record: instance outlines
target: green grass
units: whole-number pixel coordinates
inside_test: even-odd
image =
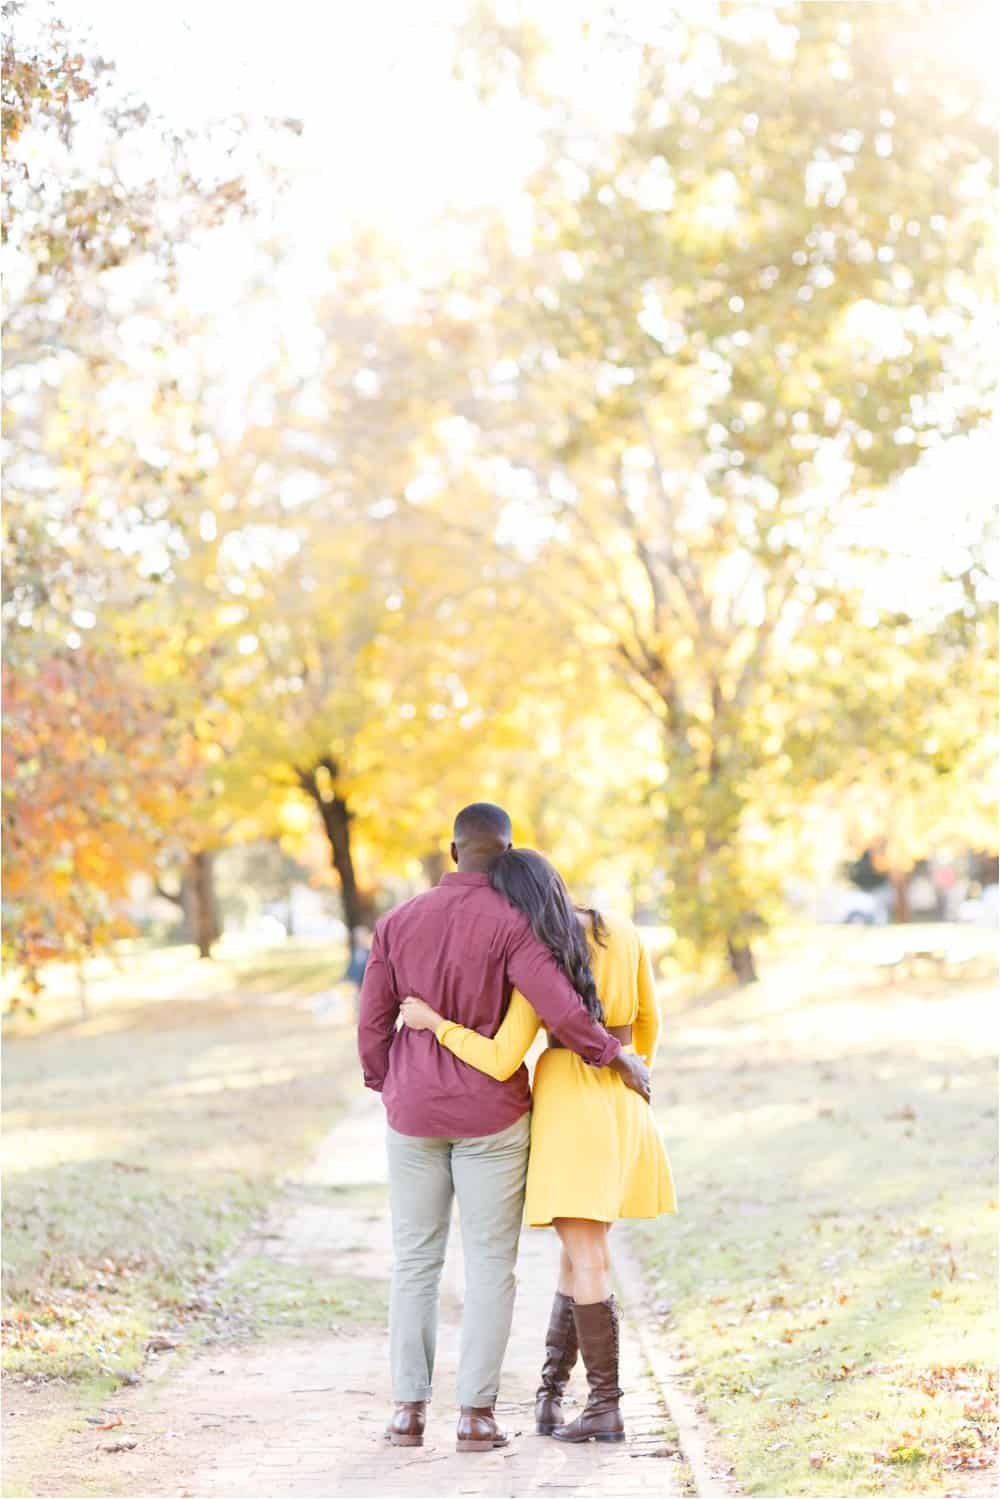
[[[988,1039],[992,997],[986,986],[935,979],[891,987],[865,967],[869,943],[842,933],[819,933],[797,958],[787,953],[753,989],[680,1003],[669,1016],[657,1074],[659,1115],[674,1165],[680,1200],[679,1218],[637,1227],[635,1239],[660,1298],[657,1313],[665,1335],[674,1343],[741,1482],[754,1494],[811,1496],[911,1492],[959,1486],[987,1459],[996,1428],[996,1164],[995,1073]]]
[[[298,995],[328,986],[339,965],[313,950],[290,947],[255,958],[245,952],[219,965],[175,963],[170,955],[151,955],[148,986],[140,964],[126,981],[114,971],[92,986],[90,1020],[74,1024],[57,1006],[34,1022],[23,1016],[5,1042],[4,1366],[11,1374],[113,1381],[141,1366],[148,1338],[164,1332],[177,1341],[194,1341],[210,1309],[205,1287],[256,1216],[331,1125],[353,1080],[353,1032],[343,1024],[318,1025],[307,1007],[268,1000],[274,994]]]
[[[388,1287],[385,1282],[358,1276],[317,1276],[313,1268],[257,1256],[242,1260],[226,1278],[220,1290],[223,1298],[246,1318],[257,1333],[272,1329],[308,1331],[358,1325],[384,1323],[388,1309]]]
[[[287,999],[303,999],[336,985],[344,973],[348,955],[342,943],[320,944],[306,939],[283,942],[271,947],[254,946],[237,934],[225,936],[214,948],[212,961],[200,961],[193,946],[149,947],[142,942],[122,941],[103,954],[87,960],[83,968],[87,1001],[92,1012],[148,1006],[157,1001],[171,1003],[180,995],[201,999],[228,995],[237,990],[244,994],[279,995]],[[3,976],[0,989],[5,1008],[5,1033],[35,1033],[62,1025],[76,1025],[81,1018],[80,985],[75,966],[53,962],[43,972],[43,992],[30,1002],[18,991],[16,970]]]

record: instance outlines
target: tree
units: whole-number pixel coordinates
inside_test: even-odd
[[[813,727],[836,717],[845,682],[805,643],[819,636],[870,653],[874,624],[863,612],[860,570],[867,519],[889,487],[932,446],[978,422],[985,400],[976,379],[955,380],[956,369],[972,370],[982,326],[989,227],[984,193],[994,147],[981,91],[955,87],[914,44],[921,13],[907,7],[801,5],[777,11],[735,6],[707,18],[655,17],[620,34],[611,11],[589,19],[580,50],[620,103],[617,129],[542,89],[538,34],[506,29],[498,67],[550,121],[550,154],[531,185],[532,242],[505,294],[507,385],[516,385],[519,421],[509,422],[509,398],[480,403],[494,448],[533,480],[536,509],[551,527],[543,565],[571,600],[579,641],[604,651],[662,734],[663,776],[658,798],[674,925],[700,943],[724,943],[738,978],[755,976],[749,934],[779,895],[779,870],[767,867],[767,826],[814,783],[824,747]],[[906,658],[908,673],[927,655],[925,637]]]
[[[162,829],[185,790],[189,746],[172,734],[141,680],[123,664],[92,660],[85,648],[49,653],[35,670],[22,661],[17,671],[4,667],[4,830],[5,836],[4,955],[21,970],[27,991],[37,993],[39,965],[54,957],[78,960],[125,931],[117,903],[126,895],[132,874],[149,865],[159,844]],[[100,674],[101,692],[94,692],[95,672]]]
[[[883,595],[873,634],[856,634],[834,641],[815,628],[799,642],[818,670],[832,675],[838,687],[823,702],[801,696],[790,704],[792,721],[809,722],[809,757],[815,789],[836,800],[855,847],[878,845],[883,870],[894,890],[896,920],[908,920],[908,877],[914,863],[932,850],[949,849],[955,856],[995,840],[996,775],[998,740],[995,709],[997,678],[997,574],[988,554],[996,548],[996,514],[984,483],[982,495],[967,494],[951,506],[948,544],[939,560],[936,578],[927,578],[925,564],[905,591],[911,602],[890,612],[885,585],[873,567],[869,592]],[[911,507],[906,518],[923,532]],[[788,737],[793,740],[803,732],[795,726]]]
[[[178,632],[177,618],[198,620],[192,649],[169,648],[193,704],[207,702],[232,727],[219,733],[219,806],[244,827],[264,831],[291,797],[305,800],[323,825],[349,927],[371,922],[374,892],[365,886],[355,859],[358,838],[389,867],[436,853],[428,844],[445,821],[445,790],[469,774],[472,746],[485,758],[483,711],[494,714],[490,747],[496,756],[529,671],[499,648],[496,618],[514,610],[526,626],[544,613],[528,591],[526,561],[491,540],[494,505],[473,468],[464,463],[458,434],[466,360],[479,335],[467,316],[436,302],[430,290],[405,283],[405,271],[386,248],[364,239],[341,250],[331,267],[331,288],[316,313],[325,357],[314,380],[298,382],[279,356],[271,375],[271,399],[281,419],[241,433],[238,453],[220,455],[219,470],[202,484],[202,497],[214,496],[209,541],[190,538],[186,555],[172,565],[173,595],[160,627],[164,643]],[[397,309],[405,289],[406,315]]]
[[[123,100],[110,65],[75,46],[71,32],[50,13],[37,28],[22,22],[19,5],[5,5],[3,219],[8,265],[4,340],[8,491],[5,510],[5,724],[8,761],[6,950],[26,966],[31,984],[41,957],[81,955],[120,930],[114,909],[132,874],[153,859],[197,772],[197,746],[163,713],[115,626],[158,587],[152,558],[168,536],[175,503],[186,498],[191,453],[172,449],[166,465],[121,420],[120,403],[138,357],[135,347],[124,349],[117,333],[127,310],[152,303],[171,286],[177,242],[214,226],[243,203],[242,184],[230,174],[213,174],[209,152],[194,171],[188,140],[167,132],[136,100]],[[152,410],[177,401],[175,388],[147,361],[146,398]],[[123,169],[123,155],[141,142],[152,176],[138,185]],[[89,131],[86,149],[76,150],[82,125]]]

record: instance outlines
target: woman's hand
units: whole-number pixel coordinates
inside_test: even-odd
[[[435,1030],[443,1018],[421,999],[415,996],[406,996],[400,1007],[400,1014],[405,1025],[414,1030]]]

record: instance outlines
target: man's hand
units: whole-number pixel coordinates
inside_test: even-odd
[[[611,1070],[615,1071],[628,1088],[636,1092],[648,1103],[651,1097],[651,1078],[649,1069],[640,1056],[622,1051],[609,1065]]]

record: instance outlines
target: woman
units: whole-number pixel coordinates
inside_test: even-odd
[[[649,1218],[676,1211],[676,1203],[669,1163],[649,1106],[607,1068],[592,1068],[551,1037],[534,1073],[531,1141],[525,1211],[530,1226],[555,1226],[562,1246],[558,1285],[546,1339],[546,1357],[536,1404],[536,1430],[567,1442],[625,1440],[620,1408],[618,1314],[612,1287],[607,1230],[618,1218]],[[534,931],[570,979],[590,1013],[651,1064],[659,1029],[651,966],[633,925],[625,919],[574,908],[560,874],[538,852],[513,848],[499,858],[489,873],[492,887],[526,915]],[[516,989],[501,1027],[492,1039],[442,1018],[422,1000],[409,996],[400,1008],[404,1022],[413,1028],[433,1030],[439,1042],[468,1064],[504,1080],[518,1069],[540,1028],[539,1017]],[[585,1409],[571,1423],[562,1424],[561,1401],[578,1353],[582,1354],[590,1391]]]

